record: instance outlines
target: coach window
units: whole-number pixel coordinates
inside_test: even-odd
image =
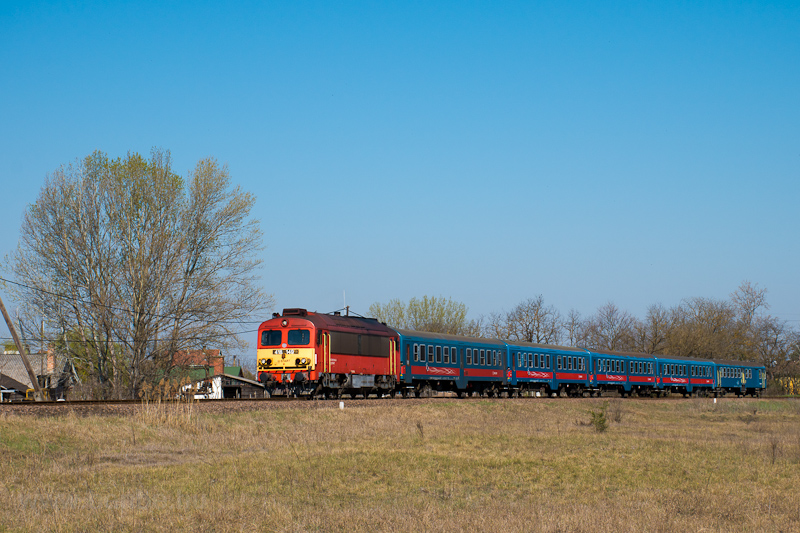
[[[428,345],[427,348],[428,362],[435,362],[434,357],[434,346],[432,345]]]
[[[443,355],[443,361],[446,365],[450,363],[450,348],[448,347],[444,347],[443,350],[444,354]]]
[[[558,355],[560,356],[557,356],[556,363],[557,369],[560,370],[562,369],[562,356]]]
[[[436,346],[435,351],[435,357],[436,363],[442,363],[442,347],[440,346]]]
[[[472,363],[472,350],[471,348],[467,348],[466,351],[466,363],[467,365],[471,365]]]
[[[500,366],[500,352],[498,351],[494,351],[495,366]]]
[[[261,338],[261,346],[280,346],[281,342],[281,330],[266,330],[262,331]]]

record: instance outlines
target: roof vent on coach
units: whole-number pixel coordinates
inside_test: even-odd
[[[307,316],[308,313],[306,309],[298,308],[289,308],[283,310],[283,316]]]

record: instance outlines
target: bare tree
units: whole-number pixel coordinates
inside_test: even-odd
[[[634,349],[639,352],[653,354],[665,354],[668,346],[667,339],[672,326],[671,312],[660,304],[654,304],[649,307],[644,320],[635,322],[634,327]]]
[[[680,305],[673,310],[673,318],[675,326],[668,334],[667,339],[670,354],[680,356],[725,359],[736,359],[735,340],[735,310],[729,302],[705,298],[692,298],[683,301]]]
[[[561,340],[563,328],[560,313],[552,306],[545,305],[543,295],[525,300],[506,313],[494,313],[490,315],[485,330],[487,336],[508,340],[524,341],[545,344],[557,344]]]
[[[634,317],[627,312],[618,308],[612,301],[599,308],[596,314],[589,319],[587,324],[589,346],[593,348],[615,351],[629,350],[633,348],[633,331],[635,323]]]
[[[208,344],[225,348],[242,345],[242,322],[271,306],[271,298],[257,285],[262,245],[258,221],[249,217],[255,198],[232,186],[228,170],[212,159],[201,160],[185,180],[172,171],[170,152],[154,149],[149,160],[132,152],[124,158],[112,160],[100,151],[57,170],[48,178],[36,203],[25,212],[18,249],[12,258],[12,269],[20,285],[17,292],[28,314],[43,319],[51,338],[62,338],[73,356],[85,365],[106,396],[136,396],[143,383],[169,371],[174,354],[180,350]]]
[[[572,308],[563,322],[563,327],[566,333],[565,341],[568,346],[584,346],[588,344],[587,339],[587,330],[585,322],[582,318],[580,312]]]
[[[508,339],[525,341],[543,344],[556,344],[560,342],[562,329],[560,313],[553,306],[545,304],[542,294],[522,302],[509,312],[506,317],[508,333]]]
[[[752,284],[746,280],[741,283],[739,287],[735,292],[731,294],[731,301],[739,316],[739,320],[747,327],[751,326],[758,313],[759,309],[769,309],[769,305],[766,300],[767,289],[760,289],[757,284]]]

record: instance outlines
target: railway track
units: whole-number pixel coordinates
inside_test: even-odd
[[[560,398],[541,397],[519,398],[496,398],[474,397],[459,399],[454,396],[437,396],[426,398],[399,398],[321,399],[310,400],[304,397],[296,398],[283,396],[266,398],[247,398],[216,400],[170,401],[159,402],[136,400],[87,400],[32,402],[10,402],[0,403],[0,416],[37,416],[41,417],[54,416],[128,416],[147,409],[166,409],[183,406],[189,406],[198,413],[231,413],[258,410],[266,410],[287,408],[298,409],[335,409],[341,406],[345,408],[391,405],[411,405],[448,400],[462,402],[476,401],[519,402],[542,401],[570,401],[619,399],[624,402],[647,401],[687,401],[680,394],[657,398],[644,396],[624,399],[613,393],[601,397],[589,398],[576,397]],[[730,395],[719,400],[729,401],[743,399]],[[712,397],[692,398],[713,401]]]

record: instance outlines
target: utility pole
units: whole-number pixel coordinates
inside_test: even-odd
[[[0,310],[16,345],[23,362],[33,386],[36,401],[43,401],[43,397],[41,388],[30,364],[26,351],[19,338],[16,330],[11,319],[10,318],[1,298],[0,299]]]

